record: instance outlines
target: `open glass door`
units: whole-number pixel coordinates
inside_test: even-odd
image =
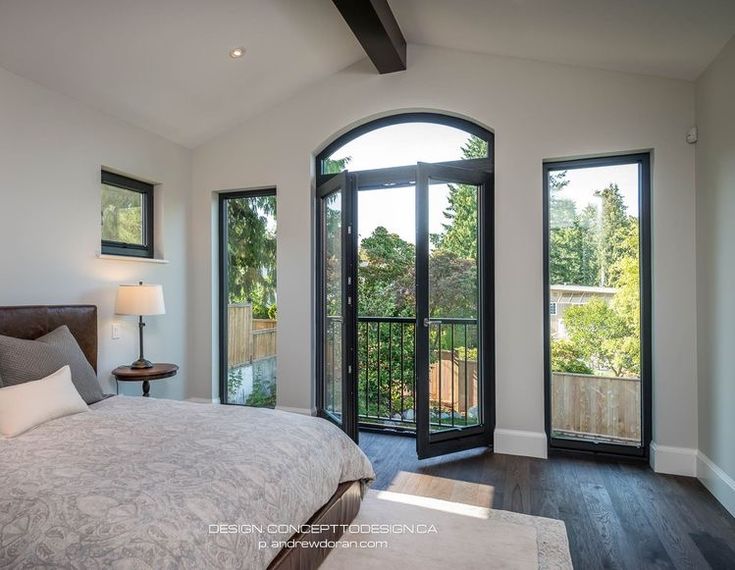
[[[417,169],[416,224],[416,281],[417,311],[416,336],[417,452],[420,459],[471,448],[491,445],[494,426],[494,344],[493,277],[493,209],[492,176],[481,171],[419,162]],[[446,212],[450,210],[454,212],[450,220]]]
[[[317,395],[319,415],[337,424],[356,442],[358,437],[355,389],[356,368],[353,336],[356,329],[355,266],[355,251],[353,227],[354,212],[353,181],[349,174],[345,171],[332,177],[317,189],[318,203],[318,240],[319,264],[317,281],[319,300],[318,328]]]

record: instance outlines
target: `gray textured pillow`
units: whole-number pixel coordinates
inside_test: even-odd
[[[65,365],[70,365],[73,384],[88,405],[103,399],[103,394],[93,369],[67,326],[61,326],[50,333],[35,340],[26,340],[0,335],[0,377],[4,386],[9,386],[42,379],[57,371]]]

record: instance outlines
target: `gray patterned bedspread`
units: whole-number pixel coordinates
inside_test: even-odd
[[[271,540],[286,540],[293,532],[258,535],[256,526],[304,524],[331,496],[341,482],[375,477],[367,457],[343,432],[325,420],[271,410],[117,396],[90,406],[91,411],[52,421],[14,439],[0,439],[0,568],[127,568],[265,568],[280,549],[270,547]],[[214,533],[210,525],[241,525],[235,533]],[[259,547],[258,540],[266,540],[268,547]]]

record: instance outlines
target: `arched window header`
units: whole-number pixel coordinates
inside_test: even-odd
[[[405,113],[381,118],[359,126],[342,135],[326,147],[317,157],[318,175],[329,175],[343,170],[360,171],[397,166],[405,166],[422,162],[438,163],[470,159],[491,158],[493,153],[493,133],[465,119],[433,113]]]

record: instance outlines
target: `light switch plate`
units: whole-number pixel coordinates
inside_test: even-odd
[[[114,322],[112,324],[112,340],[116,340],[120,338],[120,323]]]

